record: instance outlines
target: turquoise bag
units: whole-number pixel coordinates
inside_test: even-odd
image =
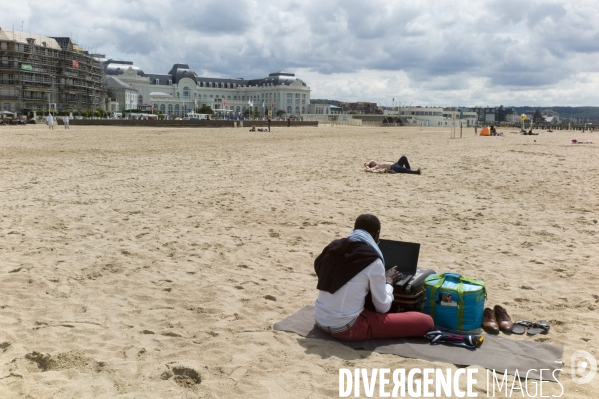
[[[424,285],[425,289],[425,301],[423,313],[428,314],[433,318],[435,325],[451,329],[468,331],[479,329],[482,324],[486,295],[485,285],[483,281],[462,276],[456,273],[433,274],[426,278]]]

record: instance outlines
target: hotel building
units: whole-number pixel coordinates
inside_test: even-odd
[[[280,109],[288,116],[295,115],[299,116],[307,113],[310,102],[310,88],[300,79],[291,73],[280,72],[270,73],[268,77],[257,79],[229,78],[214,78],[198,76],[187,64],[176,63],[167,74],[148,74],[128,61],[109,59],[104,62],[104,69],[109,80],[112,76],[137,91],[137,105],[146,108],[150,106],[166,115],[173,117],[182,116],[194,109],[205,105],[209,106],[217,113],[232,115],[242,115],[249,108],[258,113],[276,115]]]

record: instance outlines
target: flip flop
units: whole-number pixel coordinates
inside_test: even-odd
[[[539,333],[543,334],[547,334],[550,329],[550,325],[547,321],[541,320],[532,324],[532,326],[527,332],[528,335],[535,335]]]
[[[515,334],[523,334],[527,331],[526,330],[533,326],[533,322],[526,320],[519,320],[521,321],[516,321],[513,325],[511,332]]]

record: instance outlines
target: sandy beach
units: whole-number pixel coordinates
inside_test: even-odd
[[[473,129],[464,129],[464,139],[451,139],[449,128],[347,127],[274,128],[270,134],[242,129],[175,129],[71,126],[71,130],[36,125],[0,127],[0,398],[323,398],[339,396],[339,368],[452,368],[456,366],[350,349],[340,344],[309,339],[271,329],[273,324],[311,303],[317,295],[313,261],[327,243],[350,233],[357,214],[374,213],[382,222],[381,238],[421,242],[419,266],[442,272],[452,271],[484,280],[489,291],[487,306],[504,305],[513,319],[548,320],[552,326],[548,335],[507,337],[565,346],[561,378],[566,398],[594,398],[599,387],[599,375],[588,385],[575,385],[570,376],[571,354],[582,349],[599,358],[599,133],[557,131],[528,137],[509,133],[517,129],[502,128],[505,137],[475,137]],[[369,159],[395,161],[405,153],[413,167],[422,169],[422,175],[364,173],[362,163]],[[560,395],[560,385],[545,382],[543,395]],[[485,380],[477,384],[478,397],[486,397]],[[592,145],[572,145],[571,139],[594,141]]]

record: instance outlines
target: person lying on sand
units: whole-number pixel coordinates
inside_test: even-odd
[[[420,337],[433,328],[434,324],[431,316],[418,312],[387,313],[390,309],[394,298],[392,285],[402,277],[396,266],[386,271],[382,254],[377,244],[381,226],[379,219],[375,215],[363,214],[356,219],[353,232],[346,238],[332,241],[315,260],[314,266],[318,279],[317,288],[319,292],[314,311],[317,327],[338,339],[346,341],[357,341],[376,338]],[[364,305],[366,296],[370,292],[375,311],[365,309]]]
[[[382,162],[378,162],[374,160],[371,160],[363,164],[367,168],[380,170],[381,169],[398,173],[421,174],[420,169],[415,170],[411,170],[408,160],[406,156],[402,156],[396,163],[388,162],[389,161]]]

